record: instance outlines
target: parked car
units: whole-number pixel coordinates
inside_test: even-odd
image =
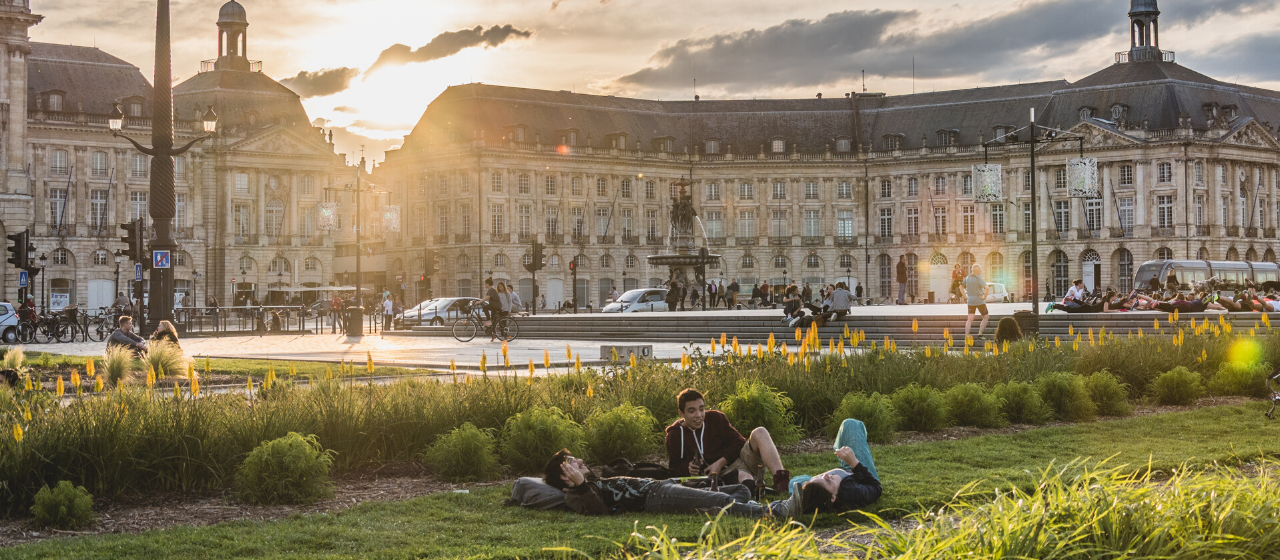
[[[660,312],[669,310],[665,300],[667,289],[649,288],[647,289],[637,289],[628,291],[621,295],[618,300],[605,306],[602,312],[607,313]]]
[[[464,313],[463,309],[470,305],[481,305],[482,299],[468,297],[455,297],[451,298],[438,298],[425,301],[403,312],[403,321],[405,325],[416,324],[421,324],[439,326],[445,325],[461,317]]]
[[[987,282],[988,294],[986,298],[986,303],[1006,303],[1012,301],[1012,297],[1006,290],[1005,284],[1001,283],[993,283]]]
[[[11,304],[0,302],[0,340],[7,344],[13,344],[18,341],[17,330],[18,320],[18,316],[15,310]]]

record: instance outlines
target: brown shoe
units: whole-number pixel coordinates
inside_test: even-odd
[[[773,490],[781,494],[785,495],[789,493],[790,472],[786,469],[781,469],[773,473]]]

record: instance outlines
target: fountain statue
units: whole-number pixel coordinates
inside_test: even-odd
[[[705,247],[695,251],[696,239],[694,232],[695,224],[700,225],[693,203],[693,196],[688,190],[692,183],[684,179],[679,179],[672,185],[678,187],[678,193],[673,195],[670,216],[670,238],[666,250],[662,254],[647,256],[651,265],[667,266],[669,270],[668,281],[679,281],[689,288],[698,287],[700,292],[705,291],[705,266],[718,261],[721,256],[709,253]],[[694,278],[690,278],[691,270]]]

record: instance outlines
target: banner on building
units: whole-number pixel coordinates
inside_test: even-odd
[[[981,164],[973,166],[973,174],[975,185],[975,201],[986,203],[999,202],[1003,200],[1002,177],[1002,166],[998,164]]]
[[[396,205],[386,205],[382,207],[382,228],[384,233],[396,233],[401,231],[400,206]]]
[[[1070,197],[1077,198],[1101,198],[1098,184],[1097,158],[1071,158],[1067,164],[1067,181]]]
[[[318,223],[319,230],[332,230],[337,228],[336,215],[337,203],[333,202],[323,202],[318,204],[318,212],[319,216]]]

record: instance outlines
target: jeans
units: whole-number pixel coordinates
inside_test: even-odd
[[[897,304],[901,305],[905,304],[906,283],[899,283],[899,289],[897,299]]]
[[[330,311],[331,327],[331,334],[336,334],[341,327],[341,313],[336,311]]]
[[[667,480],[660,482],[650,489],[645,501],[645,513],[688,513],[717,512],[729,505],[728,514],[752,517],[758,517],[765,514],[765,508],[757,504],[747,504],[751,497],[749,489],[743,485],[729,485],[721,487],[720,492],[712,492],[707,490],[685,487],[674,481]]]

